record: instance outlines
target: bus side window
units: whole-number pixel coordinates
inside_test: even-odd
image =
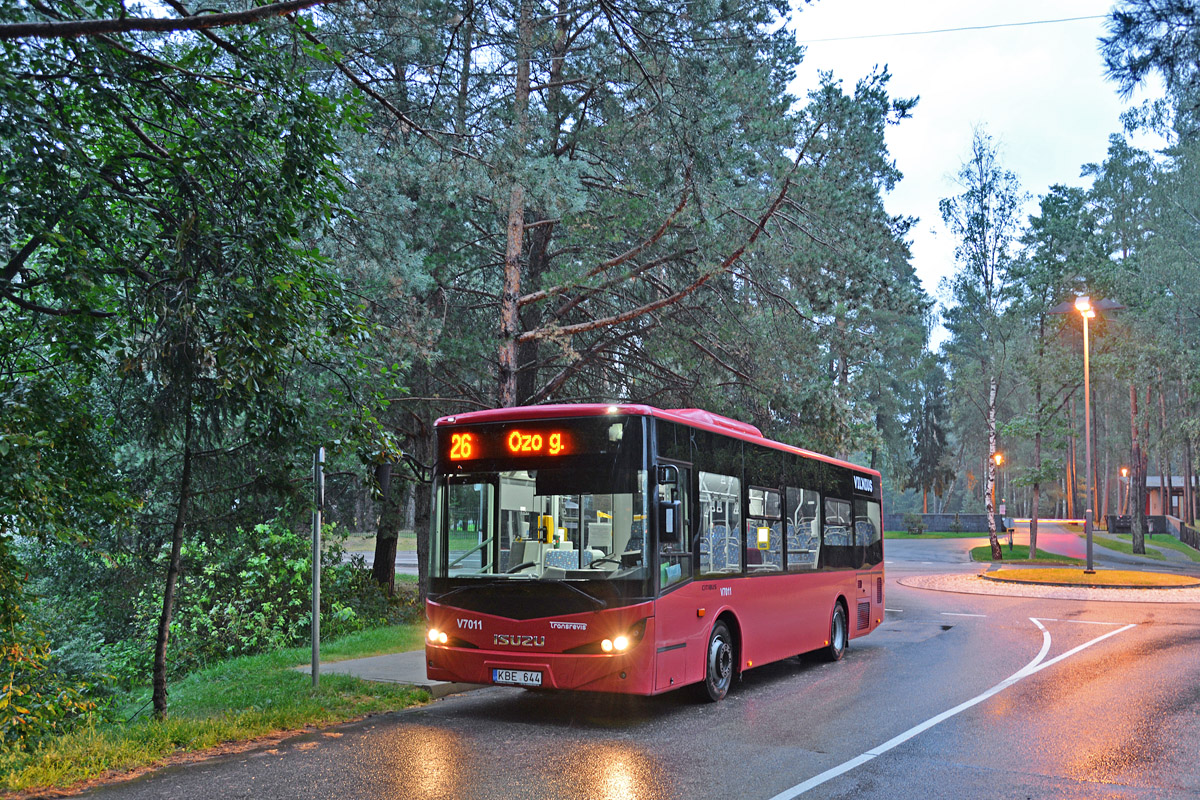
[[[856,567],[853,546],[854,536],[851,504],[847,501],[830,498],[825,499],[825,515],[823,531],[823,546],[826,550],[825,566],[838,568],[847,568]]]
[[[752,486],[748,489],[749,504],[745,546],[747,569],[752,572],[771,571],[782,571],[783,534],[781,504],[781,493],[776,489],[757,488]]]
[[[810,571],[816,569],[821,549],[821,535],[819,514],[820,506],[820,493],[813,490],[788,487],[786,491],[787,509],[786,539],[787,559],[787,570],[791,572]]]
[[[693,568],[692,551],[691,503],[690,480],[691,472],[689,467],[679,466],[677,481],[658,485],[659,499],[666,503],[679,502],[679,518],[674,520],[677,540],[660,543],[659,551],[661,584],[663,588],[691,577]]]
[[[700,574],[721,574],[740,573],[742,540],[740,479],[736,477],[700,471],[699,476],[699,504],[698,511],[700,523],[697,545],[700,553]]]
[[[874,501],[855,500],[855,521],[856,545],[863,552],[864,564],[872,566],[879,564],[883,559],[881,513],[880,504]]]

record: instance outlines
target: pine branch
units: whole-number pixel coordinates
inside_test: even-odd
[[[763,215],[746,241],[728,256],[715,268],[705,273],[692,283],[666,297],[606,318],[561,327],[551,326],[524,333],[516,338],[520,343],[561,336],[570,336],[623,323],[677,302],[690,295],[718,275],[728,271],[757,240],[785,198],[793,178],[789,175],[778,195]]]
[[[184,18],[128,17],[113,19],[69,20],[0,24],[0,41],[24,38],[68,38],[116,33],[200,31],[215,28],[249,24],[294,13],[313,6],[339,2],[343,0],[286,0],[284,1],[239,12],[197,15]]]

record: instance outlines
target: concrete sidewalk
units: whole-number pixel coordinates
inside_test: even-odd
[[[349,675],[363,680],[403,684],[427,690],[435,699],[449,695],[483,687],[476,684],[447,682],[431,680],[426,677],[425,652],[421,650],[412,651],[320,664],[320,675],[335,674]],[[311,665],[304,665],[296,669],[306,674],[311,674]]]

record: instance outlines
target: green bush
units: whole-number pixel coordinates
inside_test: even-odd
[[[302,644],[310,638],[311,594],[311,540],[308,532],[298,533],[279,520],[258,525],[219,545],[194,542],[184,550],[186,567],[180,577],[170,639],[172,672],[180,673],[214,661]],[[344,563],[343,537],[330,525],[326,530],[330,544],[322,553],[322,638],[329,638],[387,623],[391,612],[387,598],[375,583],[361,558]],[[145,609],[150,619],[157,620],[160,600]],[[157,586],[150,596],[161,597]]]
[[[62,734],[78,721],[91,715],[99,709],[92,683],[72,677],[59,669],[44,632],[26,615],[25,608],[30,600],[26,592],[24,570],[10,551],[7,538],[0,537],[0,674],[0,749],[28,748],[47,736]]]
[[[923,516],[915,513],[906,513],[903,518],[904,524],[909,534],[914,535],[919,535],[925,532],[925,526]]]
[[[27,748],[48,735],[61,735],[76,723],[100,709],[92,684],[74,679],[56,670],[53,655],[41,632],[27,627],[21,631],[11,630],[7,632],[11,638],[0,650],[0,746]]]
[[[311,540],[308,530],[293,530],[281,519],[226,533],[198,533],[183,548],[168,648],[168,669],[174,678],[223,659],[306,644],[310,636],[311,588]],[[148,683],[162,600],[168,545],[163,542],[154,558],[132,554],[117,541],[105,545],[63,541],[22,554],[26,563],[37,565],[35,587],[42,600],[31,608],[49,634],[58,673],[91,685],[94,698],[105,685],[93,679],[96,673],[108,675],[115,686],[128,687]],[[332,638],[366,628],[418,618],[415,599],[407,595],[389,599],[374,582],[361,557],[344,563],[343,537],[335,526],[327,526],[322,561],[322,638]]]

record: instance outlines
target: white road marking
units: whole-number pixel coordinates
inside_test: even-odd
[[[888,612],[903,613],[903,609],[885,608],[885,611]]]
[[[952,616],[967,617],[973,617],[986,618],[987,615],[979,614],[964,613],[946,612],[941,612],[942,615]]]
[[[791,800],[813,789],[870,761],[942,722],[988,699],[1014,684],[1083,650],[1106,639],[1133,628],[1137,624],[1128,624],[1120,628],[1101,635],[1050,660],[1043,662],[1051,646],[1051,635],[1038,618],[1029,618],[1043,632],[1043,642],[1041,650],[1031,662],[1008,678],[975,697],[962,703],[915,726],[882,744],[868,751],[784,791],[774,796],[769,800]]]
[[[1127,623],[1117,622],[1111,622],[1084,620],[1065,620],[1045,618],[1038,618],[1043,621],[1066,623],[1099,625],[1110,626],[1119,626],[1124,625]]]

